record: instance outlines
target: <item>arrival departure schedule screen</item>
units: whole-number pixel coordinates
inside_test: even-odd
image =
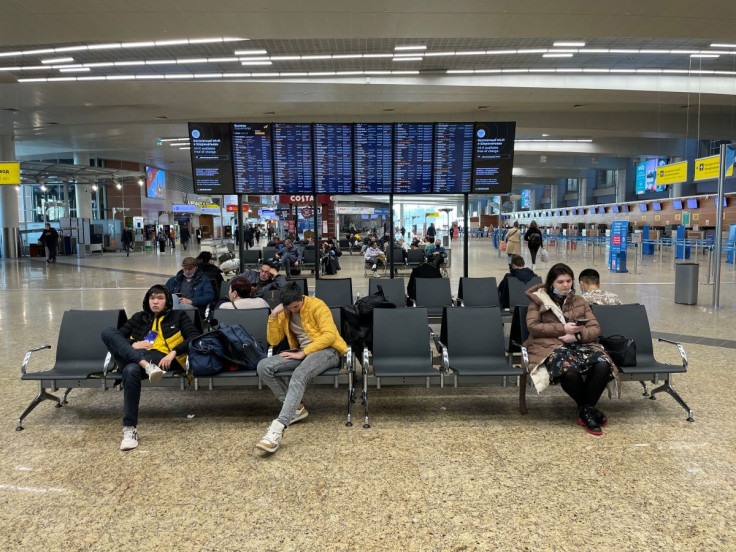
[[[431,192],[432,186],[433,124],[397,123],[395,127],[394,146],[394,193],[409,194],[422,194]]]
[[[378,124],[356,123],[354,130],[354,165],[355,183],[354,187],[355,193],[367,194],[387,194],[391,192],[392,159],[392,124]]]
[[[434,165],[433,192],[450,194],[455,193],[470,193],[471,187],[474,124],[470,123],[436,123],[434,139]]]
[[[271,136],[271,123],[233,123],[232,131],[233,164],[235,187],[235,192],[239,194],[274,194]]]
[[[316,193],[339,194],[347,194],[352,193],[353,172],[352,167],[353,160],[352,139],[352,124],[332,124],[314,123],[313,128],[314,152],[314,166]]]
[[[312,169],[312,147],[311,124],[273,124],[273,133],[274,162],[275,180],[275,194],[314,194],[314,187]]]

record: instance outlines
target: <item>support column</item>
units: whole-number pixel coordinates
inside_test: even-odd
[[[618,203],[622,203],[626,201],[626,185],[627,169],[617,169],[616,195],[616,200]]]
[[[578,205],[581,206],[588,205],[588,197],[587,178],[579,178],[578,195]]]
[[[0,186],[0,257],[5,258],[17,258],[19,254],[20,194],[14,185]],[[7,113],[0,121],[0,161],[16,161],[12,113]]]
[[[80,184],[78,181],[75,185],[75,196],[77,208],[77,217],[93,219],[92,198],[92,182]],[[74,154],[74,164],[87,167],[90,163],[90,157],[88,153],[82,153],[78,152]]]
[[[550,203],[550,208],[553,209],[558,207],[558,186],[555,184],[551,186]]]

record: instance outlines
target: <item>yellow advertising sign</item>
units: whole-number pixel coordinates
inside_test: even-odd
[[[694,181],[697,181],[709,179],[716,179],[719,177],[720,167],[720,156],[717,155],[696,159],[695,164]],[[733,176],[733,164],[726,170],[726,176]]]
[[[20,162],[0,162],[0,185],[20,185],[21,182],[20,177]]]
[[[666,185],[684,182],[687,182],[687,176],[688,162],[686,161],[676,163],[657,167],[656,172],[656,185]]]
[[[440,216],[439,212],[427,212],[425,216],[428,218],[435,218]]]

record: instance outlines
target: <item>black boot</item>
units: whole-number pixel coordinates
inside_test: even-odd
[[[602,435],[602,430],[597,421],[595,415],[595,408],[588,406],[584,406],[579,409],[579,416],[577,421],[578,425],[583,426],[587,432],[593,435]]]
[[[593,411],[594,417],[599,426],[602,428],[608,425],[609,421],[609,420],[606,415],[595,408],[593,408]]]

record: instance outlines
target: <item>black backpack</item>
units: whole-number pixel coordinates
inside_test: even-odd
[[[238,324],[230,325],[223,324],[210,331],[194,339],[190,343],[188,357],[190,371],[194,377],[203,377],[213,375],[224,370],[255,370],[259,361],[267,356],[260,344]]]
[[[374,294],[365,296],[356,301],[353,305],[341,307],[343,324],[344,326],[343,331],[345,339],[356,349],[362,348],[364,344],[370,349],[372,345],[373,310],[376,308],[397,308],[394,304],[389,302],[386,298],[383,291],[382,286],[379,285],[377,290]]]
[[[537,248],[541,246],[542,240],[542,238],[540,234],[536,232],[533,232],[528,238],[527,243],[528,241],[528,246],[533,248]]]

